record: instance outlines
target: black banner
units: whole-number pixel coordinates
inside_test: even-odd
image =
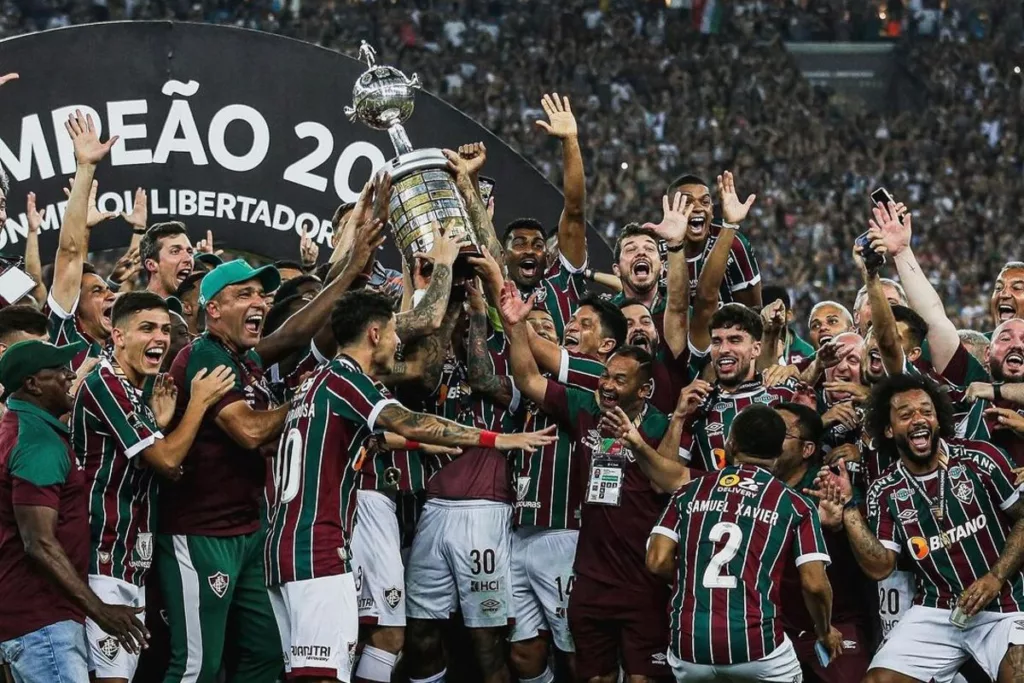
[[[44,262],[52,261],[65,200],[62,188],[75,169],[72,145],[63,124],[76,107],[91,113],[102,129],[101,140],[117,133],[121,138],[98,169],[100,210],[129,211],[136,186],[147,190],[150,223],[174,219],[185,222],[194,242],[212,228],[217,246],[243,250],[271,258],[296,258],[301,233],[315,237],[323,258],[330,253],[330,219],[340,202],[354,201],[365,179],[395,153],[387,135],[348,121],[342,109],[351,102],[352,86],[366,66],[334,51],[276,35],[223,26],[166,22],[114,22],[46,31],[0,41],[1,71],[20,73],[20,79],[0,89],[0,160],[11,179],[7,224],[0,232],[0,250],[19,252],[27,230],[26,192],[35,191],[38,206],[48,208],[40,240]],[[488,147],[488,160],[483,172],[497,180],[495,224],[499,230],[514,217],[533,216],[554,229],[562,207],[562,194],[525,160],[473,120],[432,95],[421,91],[406,129],[415,147],[449,147],[480,140]],[[131,229],[120,219],[97,225],[90,238],[91,251],[125,247]],[[592,229],[589,236],[592,265],[610,270],[611,251]],[[389,244],[383,260],[394,268],[399,263],[398,252]]]

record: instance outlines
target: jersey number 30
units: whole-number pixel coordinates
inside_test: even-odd
[[[705,588],[721,588],[732,589],[737,587],[737,578],[726,573],[726,566],[736,555],[742,542],[743,534],[739,526],[731,522],[719,522],[710,529],[709,540],[714,543],[724,542],[722,548],[713,555],[703,575],[702,583]]]
[[[302,434],[297,428],[292,428],[284,435],[282,444],[277,453],[274,471],[275,488],[279,493],[280,504],[286,504],[295,498],[299,491],[301,478],[300,471],[302,460]]]

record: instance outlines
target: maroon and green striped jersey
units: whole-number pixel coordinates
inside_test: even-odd
[[[524,300],[531,294],[536,294],[535,305],[544,307],[552,316],[557,336],[561,340],[566,325],[577,308],[578,301],[587,294],[587,286],[583,268],[576,269],[559,253],[559,259],[550,266],[543,279],[532,292],[522,292]]]
[[[909,374],[922,375],[928,377],[945,389],[954,406],[954,412],[957,419],[962,419],[970,409],[972,404],[966,397],[967,386],[975,382],[990,382],[991,379],[985,367],[960,343],[946,367],[940,373],[932,364],[930,348],[926,340],[922,344],[921,355],[911,363],[905,362],[904,371]]]
[[[1003,399],[994,403],[985,399],[978,399],[972,405],[957,427],[957,435],[966,439],[989,442],[1005,451],[1016,468],[1024,466],[1024,437],[1010,429],[998,429],[999,424],[994,417],[985,414],[985,410],[995,407],[1016,411],[1019,415],[1024,416],[1024,407]]]
[[[1003,551],[1013,523],[1006,511],[1020,499],[1010,461],[998,448],[986,442],[954,439],[940,442],[940,448],[946,457],[944,466],[923,477],[911,475],[899,461],[869,488],[867,499],[868,521],[880,543],[897,554],[905,552],[912,558],[916,582],[915,604],[940,609],[951,609],[966,588],[989,572]],[[986,611],[1007,613],[1024,611],[1024,576],[1018,571],[1007,580],[998,596],[985,607]],[[939,520],[931,508],[941,506],[944,511]]]
[[[762,659],[782,645],[784,638],[779,591],[786,566],[794,562],[798,566],[811,561],[830,562],[815,506],[763,469],[752,465],[731,466],[702,476],[678,489],[651,533],[664,535],[677,543],[677,575],[670,604],[671,646],[674,656],[684,661],[707,665],[744,663]]]
[[[731,423],[739,412],[751,405],[758,403],[769,405],[793,400],[797,383],[792,379],[778,386],[765,387],[759,377],[738,387],[734,393],[725,394],[716,381],[712,392],[699,410],[687,420],[680,446],[680,455],[696,469],[711,472],[722,469],[725,465],[725,442],[731,429]]]
[[[736,231],[731,248],[725,272],[720,289],[720,300],[724,303],[735,302],[735,292],[753,287],[761,281],[761,277],[754,249],[745,235]],[[722,226],[718,224],[711,224],[702,254],[694,258],[687,258],[688,273],[690,286],[690,301],[695,300],[698,277],[722,230]]]
[[[383,386],[365,374],[357,363],[344,355],[319,370],[302,384],[289,412],[273,464],[276,495],[265,547],[265,562],[268,586],[349,572],[349,546],[356,506],[359,473],[358,464],[368,438],[375,433],[379,412],[390,404],[398,404]]]
[[[665,415],[673,412],[678,401],[680,391],[696,376],[690,361],[690,351],[686,350],[676,358],[666,362],[660,356],[653,362],[651,382],[653,386],[650,403]],[[558,381],[570,387],[588,391],[595,391],[606,366],[603,362],[590,356],[568,351],[563,348],[558,373]],[[670,352],[664,349],[664,355],[671,356]]]
[[[86,348],[75,356],[70,365],[73,370],[77,371],[88,358],[98,358],[103,354],[104,344],[91,338],[82,328],[75,314],[78,306],[77,299],[70,312],[64,311],[50,294],[47,302],[49,327],[49,341],[55,345],[63,346],[81,342],[86,343]]]
[[[513,484],[515,488],[514,523],[518,526],[538,526],[554,529],[580,529],[584,484],[583,466],[576,454],[575,440],[571,431],[558,420],[549,415],[533,402],[529,402],[521,412],[522,422],[515,431],[534,431],[556,426],[557,441],[537,449],[534,453],[515,451],[513,458]]]
[[[163,436],[141,390],[130,385],[113,359],[105,357],[86,377],[76,397],[70,427],[73,447],[90,483],[89,510],[90,542],[89,574],[108,576],[142,587],[153,556],[157,482],[153,471],[142,459],[141,453]]]

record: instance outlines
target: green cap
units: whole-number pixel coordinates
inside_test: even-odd
[[[55,368],[66,366],[82,351],[86,349],[86,343],[80,342],[63,346],[56,346],[48,342],[36,340],[28,340],[12,344],[0,359],[0,399],[5,400],[11,392],[18,390],[27,378],[44,369]]]
[[[202,307],[227,286],[255,279],[259,280],[267,293],[277,289],[280,285],[281,280],[279,272],[272,264],[258,268],[252,268],[245,260],[237,259],[218,266],[205,275],[201,283],[198,304]]]

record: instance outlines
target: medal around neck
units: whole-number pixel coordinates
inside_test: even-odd
[[[407,263],[413,264],[413,254],[429,252],[433,245],[432,221],[438,221],[444,234],[466,235],[471,244],[460,252],[455,269],[457,274],[472,274],[472,268],[465,260],[466,256],[479,255],[479,241],[474,233],[467,209],[441,150],[434,148],[414,149],[402,124],[413,115],[415,90],[421,87],[417,74],[410,78],[394,67],[376,64],[375,51],[364,41],[361,45],[359,55],[369,66],[353,86],[353,104],[344,110],[350,121],[358,121],[371,128],[388,132],[397,156],[386,163],[379,172],[388,172],[392,179],[392,192],[389,204],[389,230]]]

